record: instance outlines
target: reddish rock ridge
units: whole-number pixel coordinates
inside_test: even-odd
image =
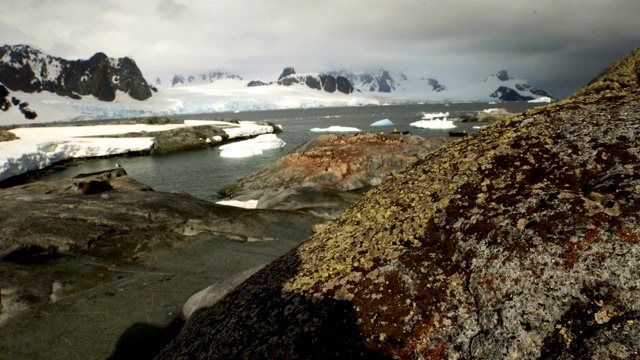
[[[158,359],[265,358],[506,359],[638,358],[640,347],[640,49],[631,53],[598,77],[585,90],[566,101],[525,112],[442,147],[372,190],[322,231],[260,271],[212,307],[202,311],[160,355]]]
[[[382,134],[365,133],[344,135],[334,134],[321,135],[309,141],[289,154],[243,178],[236,183],[223,189],[223,193],[234,196],[247,191],[298,186],[319,186],[348,191],[379,184],[385,179],[425,156],[430,152],[444,145],[449,140],[444,138],[424,138],[408,134]]]

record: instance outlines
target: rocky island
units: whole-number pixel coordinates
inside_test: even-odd
[[[563,102],[523,112],[440,148],[372,190],[321,231],[259,271],[212,306],[196,312],[176,339],[160,353],[157,359],[267,358],[290,359],[362,358],[367,359],[511,359],[638,358],[640,349],[640,156],[640,48],[607,69],[582,90]]]

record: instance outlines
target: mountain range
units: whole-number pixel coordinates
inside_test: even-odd
[[[34,119],[41,113],[46,113],[48,122],[57,119],[76,120],[105,117],[165,115],[204,112],[240,111],[297,107],[344,106],[390,103],[534,101],[551,101],[555,98],[547,91],[533,87],[526,80],[513,77],[504,69],[477,83],[459,89],[451,89],[434,78],[424,76],[416,77],[383,69],[373,72],[359,72],[347,70],[297,73],[293,67],[287,67],[274,79],[246,80],[240,75],[217,70],[196,73],[178,72],[164,79],[156,78],[153,87],[147,82],[133,59],[128,57],[112,58],[103,53],[97,53],[87,60],[69,60],[48,55],[28,45],[5,45],[0,48],[0,108],[6,116],[0,117],[0,124],[15,120],[16,113],[23,119]]]

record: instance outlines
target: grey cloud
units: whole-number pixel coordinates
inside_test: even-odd
[[[180,19],[186,15],[189,9],[187,5],[178,3],[174,0],[162,0],[158,2],[157,10],[160,16],[163,20],[168,20],[170,21]]]

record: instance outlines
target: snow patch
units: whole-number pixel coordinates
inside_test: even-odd
[[[237,207],[247,209],[256,209],[258,204],[258,200],[249,200],[245,201],[233,200],[221,200],[216,202],[216,204]]]
[[[310,129],[310,131],[315,132],[361,132],[361,130],[357,128],[353,127],[333,126],[328,127],[330,128],[314,128]]]

